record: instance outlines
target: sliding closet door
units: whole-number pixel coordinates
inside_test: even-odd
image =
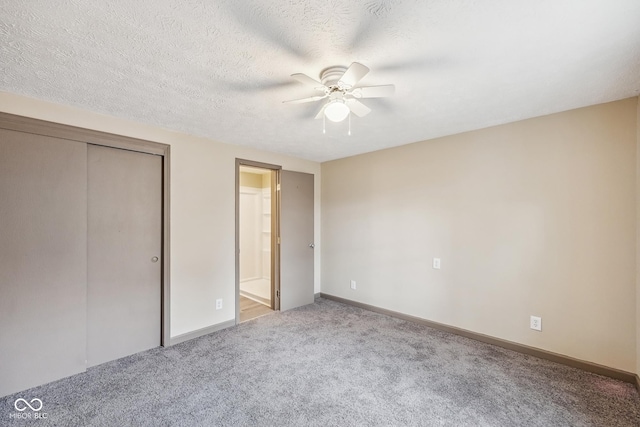
[[[160,345],[161,324],[162,214],[162,157],[154,155],[98,146],[89,145],[88,150],[88,307],[88,338],[87,351],[88,367],[155,347]]]
[[[87,151],[84,143],[0,129],[0,397],[8,394],[81,372],[85,370],[86,331],[87,219],[86,213],[87,199]]]

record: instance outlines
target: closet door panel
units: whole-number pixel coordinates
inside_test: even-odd
[[[88,220],[88,280],[87,295],[88,331],[87,356],[89,367],[159,346],[161,329],[162,219],[162,160],[160,156],[100,146],[88,145]]]
[[[83,143],[15,131],[0,129],[0,397],[9,394],[84,371],[86,360],[87,198],[87,145]]]

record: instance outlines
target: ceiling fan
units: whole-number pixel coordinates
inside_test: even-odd
[[[334,122],[340,122],[352,113],[360,117],[365,116],[372,110],[358,100],[365,98],[387,97],[393,95],[395,89],[395,85],[367,86],[356,87],[357,83],[369,73],[369,68],[355,61],[348,68],[343,66],[334,66],[324,69],[320,74],[320,82],[302,73],[292,74],[292,77],[302,83],[312,87],[323,94],[284,102],[295,104],[319,101],[325,99],[329,100],[322,107],[315,118],[319,119],[325,117]]]

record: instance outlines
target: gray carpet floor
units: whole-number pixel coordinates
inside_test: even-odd
[[[228,329],[167,348],[155,349],[91,368],[87,372],[0,399],[0,425],[9,426],[423,426],[640,426],[640,398],[632,385],[446,333],[423,326],[319,298],[314,304],[287,312],[267,315]],[[47,419],[10,419],[15,399],[41,398]]]

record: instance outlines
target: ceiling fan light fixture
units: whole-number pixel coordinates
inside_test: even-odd
[[[345,103],[342,99],[335,99],[328,103],[324,110],[326,118],[334,122],[340,122],[344,120],[349,115],[350,111],[349,107]]]

